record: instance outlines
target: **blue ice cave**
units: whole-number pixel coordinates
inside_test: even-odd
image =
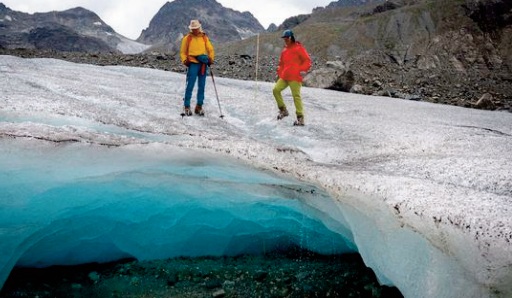
[[[0,250],[0,284],[3,284],[14,266],[44,267],[51,265],[70,265],[91,262],[104,262],[129,257],[145,260],[182,256],[209,256],[257,254],[298,246],[321,254],[333,254],[357,251],[350,231],[339,221],[343,216],[327,195],[316,187],[249,167],[238,162],[195,151],[170,151],[164,146],[145,147],[143,151],[137,145],[114,148],[94,145],[38,143],[34,149],[29,141],[20,140],[0,148],[0,188],[2,192],[0,199]]]

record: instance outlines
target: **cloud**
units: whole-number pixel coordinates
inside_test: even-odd
[[[100,16],[105,22],[111,26],[119,33],[134,40],[139,37],[143,29],[146,29],[149,25],[149,23],[159,10],[166,2],[165,0],[143,1],[133,1],[133,4],[126,4],[127,1],[119,0],[112,1],[111,0],[102,12]],[[106,3],[107,5],[107,1],[102,1]]]
[[[333,0],[317,0],[313,1],[309,0],[286,0],[276,1],[270,0],[250,1],[228,0],[216,0],[225,7],[228,7],[240,11],[250,11],[266,29],[271,23],[279,25],[287,18],[301,14],[311,13],[312,9],[319,6],[325,6]]]

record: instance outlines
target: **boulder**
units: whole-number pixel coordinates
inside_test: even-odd
[[[305,86],[318,88],[331,89],[341,91],[350,92],[350,91],[354,85],[355,80],[354,78],[354,74],[347,65],[340,61],[327,61],[324,67],[315,70],[311,72],[305,77],[303,82]]]
[[[492,110],[496,109],[495,105],[493,101],[493,97],[491,94],[487,93],[486,93],[482,95],[475,105],[475,107],[481,109]]]

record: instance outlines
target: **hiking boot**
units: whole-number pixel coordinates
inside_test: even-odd
[[[184,107],[184,114],[187,116],[192,116],[192,112],[190,108],[191,107]]]
[[[297,116],[297,120],[292,124],[295,126],[304,126],[304,116]]]
[[[197,115],[204,116],[204,112],[201,105],[196,105],[194,111],[195,114]]]
[[[280,120],[289,115],[288,111],[287,111],[286,107],[280,107],[279,109],[279,113],[277,117],[278,120]]]

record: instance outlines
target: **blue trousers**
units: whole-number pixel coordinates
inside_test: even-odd
[[[197,105],[203,105],[205,88],[206,80],[208,69],[207,65],[206,65],[199,63],[191,63],[188,68],[187,77],[187,83],[185,92],[184,103],[184,107],[190,107],[190,103],[194,86],[197,78],[198,83],[197,98]],[[201,70],[202,64],[205,68],[204,74],[201,74]]]

